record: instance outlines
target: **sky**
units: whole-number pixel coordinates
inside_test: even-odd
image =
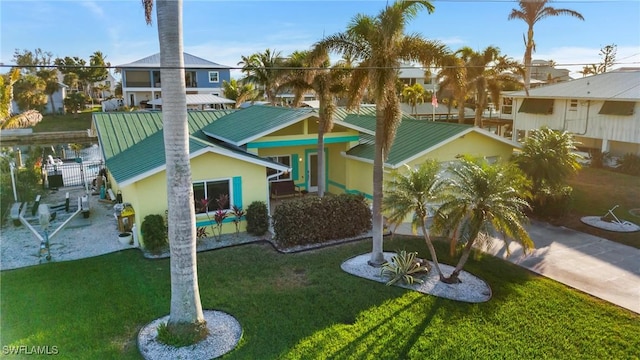
[[[356,14],[376,16],[388,1],[370,0],[351,1],[263,0],[246,1],[184,0],[183,9],[184,52],[227,66],[237,67],[242,57],[269,49],[285,56],[296,50],[306,50],[324,36],[344,31]],[[0,0],[0,62],[6,66],[14,63],[13,56],[16,50],[34,50],[38,48],[52,53],[53,57],[78,56],[88,61],[92,52],[101,51],[112,65],[126,64],[159,52],[156,21],[150,26],[146,25],[141,0]],[[606,45],[617,45],[616,67],[640,67],[640,0],[560,0],[551,2],[551,6],[579,11],[584,17],[584,21],[568,16],[546,18],[535,25],[536,50],[533,59],[554,60],[558,67],[571,70],[570,76],[577,78],[584,65],[601,62],[600,50]],[[406,33],[417,33],[428,39],[441,41],[454,51],[466,45],[479,51],[489,46],[497,46],[502,53],[519,61],[523,59],[526,24],[520,20],[508,20],[508,15],[518,3],[510,0],[468,1],[450,0],[432,0],[436,10],[430,15],[425,11],[408,23]],[[238,79],[242,74],[234,69],[231,76]],[[7,73],[8,67],[1,67],[0,73]]]

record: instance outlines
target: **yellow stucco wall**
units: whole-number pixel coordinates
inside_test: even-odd
[[[503,161],[508,161],[512,154],[514,148],[510,145],[486,136],[473,132],[465,135],[464,137],[458,138],[410,162],[411,167],[418,165],[429,159],[434,159],[440,162],[456,160],[456,157],[460,155],[470,155],[476,157],[485,157],[487,158],[498,157]]]
[[[235,177],[241,177],[241,204],[233,203],[231,198],[232,205],[237,205],[245,209],[253,201],[267,201],[266,171],[264,166],[259,165],[213,153],[205,153],[191,160],[192,178],[194,182],[205,180],[228,179]],[[151,214],[159,214],[164,216],[167,207],[166,172],[162,171],[134,184],[122,188],[123,201],[131,203],[136,213],[135,221],[138,230],[140,229],[145,216]],[[235,224],[226,222],[223,226],[223,233],[235,233]],[[204,213],[196,216],[196,222],[204,222],[209,220]],[[241,232],[245,227],[244,222],[241,226]],[[207,232],[212,235],[210,227]],[[213,214],[209,215],[213,220]],[[140,237],[142,242],[145,241]]]
[[[510,145],[480,134],[471,132],[462,137],[454,140],[438,148],[411,161],[408,165],[415,167],[429,159],[434,159],[439,162],[454,161],[458,155],[471,155],[476,157],[499,158],[503,161],[509,161],[514,148]],[[373,193],[373,186],[372,182],[373,172],[373,164],[346,158],[346,192],[361,192],[366,194],[367,198],[371,197]],[[389,169],[385,169],[385,174],[388,173]]]

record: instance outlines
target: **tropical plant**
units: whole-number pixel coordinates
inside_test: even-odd
[[[262,53],[255,53],[249,56],[241,56],[242,60],[237,64],[242,66],[241,70],[246,76],[243,81],[259,85],[263,89],[260,89],[261,93],[265,95],[267,100],[273,105],[275,105],[277,92],[282,74],[281,68],[284,62],[280,52],[274,51],[267,49]]]
[[[171,289],[170,314],[166,329],[168,333],[180,338],[190,338],[194,343],[207,337],[208,332],[201,305],[197,275],[195,211],[193,204],[193,190],[188,147],[187,111],[183,51],[182,20],[182,0],[157,0],[156,12],[157,14],[163,101],[163,128],[166,163],[167,194],[168,202],[168,233],[170,248],[170,267]],[[153,0],[142,0],[147,24],[151,24],[153,4]]]
[[[585,19],[580,13],[573,10],[561,8],[560,9],[548,6],[552,1],[550,0],[518,0],[519,9],[513,9],[508,17],[509,20],[518,19],[522,20],[527,24],[528,29],[525,41],[525,46],[524,63],[525,71],[524,86],[527,91],[530,87],[532,59],[532,55],[536,48],[536,44],[534,41],[534,25],[539,21],[546,18],[554,16],[567,15],[583,20]]]
[[[87,102],[87,96],[83,93],[79,92],[75,92],[68,95],[64,100],[64,104],[68,112],[74,113],[74,118],[76,118],[77,114],[81,112]]]
[[[9,73],[0,77],[0,128],[6,120],[12,115],[12,103],[14,96],[14,84],[19,80],[20,76],[20,68],[12,68]]]
[[[602,151],[596,150],[590,153],[590,161],[589,166],[595,168],[601,168],[605,167],[606,163],[607,165],[613,156],[608,152],[606,151]]]
[[[430,270],[429,264],[416,258],[417,256],[417,252],[407,252],[406,250],[396,251],[396,253],[392,257],[390,262],[386,262],[382,265],[381,272],[381,276],[388,277],[391,279],[385,284],[389,286],[401,281],[405,284],[410,285],[415,283],[422,284],[423,280],[414,276],[427,274]]]
[[[258,95],[258,92],[255,88],[253,84],[249,83],[243,84],[239,83],[236,79],[231,79],[230,82],[223,80],[223,84],[222,86],[225,97],[232,100],[235,100],[234,108],[239,108],[241,104],[247,101],[252,101],[256,99]]]
[[[426,96],[426,93],[422,85],[418,83],[413,84],[415,85],[410,86],[406,86],[402,89],[402,93],[403,101],[407,103],[411,106],[411,110],[414,115],[418,114],[416,110],[418,104],[423,104]]]
[[[389,180],[385,181],[384,195],[382,207],[389,223],[396,226],[404,222],[407,217],[411,216],[412,230],[414,234],[420,229],[427,245],[433,263],[441,279],[444,277],[438,263],[437,255],[431,239],[430,232],[427,226],[427,218],[435,213],[435,206],[440,200],[442,183],[439,178],[440,166],[435,160],[427,160],[417,168],[407,167],[403,171],[395,170],[391,172]]]
[[[31,110],[35,110],[42,112],[47,102],[47,96],[44,92],[46,87],[45,81],[33,74],[23,74],[20,78],[14,85],[14,99],[21,111]]]
[[[233,222],[235,226],[236,234],[236,236],[239,235],[240,229],[240,224],[242,220],[242,217],[245,216],[245,212],[242,208],[235,205],[233,205],[232,208],[232,213],[234,216]]]
[[[223,222],[227,217],[226,207],[228,204],[228,194],[220,194],[216,201],[218,207],[214,213],[214,220],[216,224],[217,236],[215,230],[213,235],[216,235],[217,239],[220,240],[222,235]]]
[[[376,105],[375,151],[373,170],[373,230],[372,250],[370,265],[381,266],[384,261],[382,250],[382,235],[383,225],[381,209],[382,199],[383,165],[391,148],[401,117],[398,95],[395,86],[398,76],[398,70],[402,61],[418,61],[428,67],[443,54],[444,46],[437,42],[426,40],[416,34],[404,35],[406,23],[417,16],[421,9],[426,9],[430,14],[435,9],[430,1],[407,1],[399,0],[387,6],[375,17],[359,14],[352,19],[345,32],[332,35],[315,44],[324,49],[351,56],[359,62],[351,73],[348,107],[353,108],[358,107],[366,89],[371,88]]]
[[[459,275],[468,259],[474,244],[479,241],[490,242],[495,234],[501,233],[507,243],[506,248],[509,252],[509,242],[513,240],[521,244],[525,252],[534,245],[524,226],[528,220],[524,211],[530,207],[526,201],[528,182],[519,169],[512,163],[498,163],[491,165],[485,160],[462,157],[459,163],[449,167],[448,172],[452,175],[444,184],[444,199],[435,216],[433,227],[439,231],[452,232],[452,250],[460,243],[462,247],[460,259],[450,276],[441,280],[447,283],[459,283]]]
[[[534,199],[543,187],[555,188],[562,187],[569,176],[576,173],[581,167],[578,160],[582,157],[575,152],[576,148],[576,143],[571,132],[553,130],[547,127],[543,127],[538,130],[532,132],[526,139],[520,152],[517,153],[514,160],[529,178],[532,182],[532,191]]]

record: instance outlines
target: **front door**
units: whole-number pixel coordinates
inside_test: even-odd
[[[316,192],[318,184],[318,176],[317,172],[318,166],[318,158],[317,153],[309,153],[307,159],[307,191],[312,192]]]

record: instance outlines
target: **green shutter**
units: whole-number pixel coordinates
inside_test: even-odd
[[[239,207],[242,208],[242,181],[241,177],[233,177],[232,179],[233,193],[232,206],[234,205]]]
[[[291,156],[292,162],[291,166],[292,170],[292,180],[297,180],[299,176],[299,155],[297,154],[292,154]]]

